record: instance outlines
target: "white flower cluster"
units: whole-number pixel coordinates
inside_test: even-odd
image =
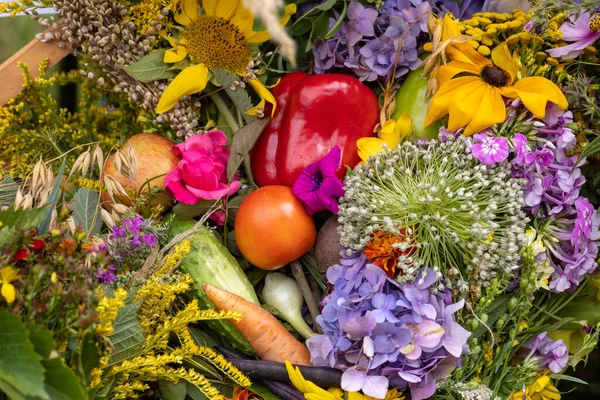
[[[486,286],[494,279],[508,279],[518,267],[519,251],[525,240],[524,231],[527,219],[522,211],[523,201],[522,182],[511,177],[509,163],[486,166],[472,156],[466,138],[460,138],[416,144],[407,141],[394,150],[387,149],[356,169],[345,180],[346,196],[341,199],[339,215],[341,242],[351,252],[360,250],[372,240],[373,233],[382,230],[408,240],[406,246],[414,250],[398,259],[398,268],[402,270],[402,280],[412,280],[421,266],[430,267],[447,279],[447,283],[464,293],[474,289],[469,285]]]

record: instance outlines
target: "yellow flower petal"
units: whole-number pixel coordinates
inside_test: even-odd
[[[252,13],[246,8],[241,4],[240,4],[235,14],[230,21],[239,28],[240,32],[245,36],[251,33],[254,21],[254,17]]]
[[[452,61],[439,68],[438,72],[436,76],[438,80],[438,84],[441,86],[446,82],[451,79],[456,75],[460,73],[469,72],[475,75],[479,75],[481,70],[477,67],[471,63],[462,61]]]
[[[14,286],[10,283],[3,283],[1,286],[0,293],[5,299],[8,304],[12,304],[14,301],[16,297],[16,291]]]
[[[383,139],[372,137],[367,137],[365,138],[361,138],[357,140],[357,148],[359,157],[365,162],[368,161],[369,157],[373,156],[380,153],[384,151],[383,146],[385,143]]]
[[[335,400],[335,398],[332,394],[321,388],[316,385],[310,381],[306,380],[302,375],[298,367],[293,367],[291,363],[286,360],[285,362],[288,375],[293,386],[301,392],[305,394],[314,394],[319,396],[317,397],[312,397],[315,399]]]
[[[215,1],[216,5],[214,9],[214,14],[209,14],[218,18],[222,18],[228,20],[232,18],[235,14],[240,2],[239,0],[221,0],[219,1]],[[203,0],[203,5],[210,1]],[[211,3],[211,7],[213,6]]]
[[[262,43],[270,39],[270,35],[268,31],[263,31],[259,32],[251,32],[246,35],[246,40],[251,44],[255,44]],[[279,22],[282,26],[286,25],[292,15],[296,13],[297,7],[295,3],[286,5],[284,11],[284,15],[280,18]]]
[[[264,110],[266,101],[273,105],[271,114],[271,118],[274,115],[276,107],[276,100],[270,91],[257,79],[251,79],[249,82],[259,96],[261,100],[257,106],[252,108],[245,113],[247,114],[256,116],[259,110]]]
[[[525,106],[538,118],[545,118],[546,102],[551,101],[559,106],[558,107],[564,110],[568,109],[568,103],[562,91],[551,81],[542,77],[528,77],[519,80],[512,86],[499,88],[505,97],[514,98],[519,97]]]
[[[224,0],[202,0],[202,6],[205,14],[206,14],[210,16],[215,16],[217,7],[219,2]]]
[[[505,104],[498,88],[486,84],[486,87],[479,106],[473,118],[465,130],[463,134],[467,136],[477,133],[495,124],[504,122],[506,118],[506,111]]]
[[[455,130],[466,127],[471,123],[477,112],[488,85],[480,79],[467,83],[455,90],[455,96],[448,106],[449,121],[448,122],[448,129],[455,131]]]
[[[491,57],[494,64],[504,70],[510,74],[511,78],[510,84],[512,84],[516,79],[518,71],[518,66],[515,62],[508,48],[507,42],[504,42],[494,48],[491,53]]]
[[[159,114],[163,113],[171,109],[181,97],[201,92],[205,88],[208,81],[208,68],[203,64],[191,66],[186,68],[179,73],[168,86],[163,93],[156,108],[156,113]]]
[[[184,26],[188,26],[192,22],[196,20],[198,16],[198,5],[197,0],[182,0],[179,8],[175,11],[174,18],[177,23]]]
[[[385,122],[380,131],[379,136],[389,148],[394,149],[405,139],[411,136],[414,131],[414,124],[412,118],[408,113],[404,112],[396,121],[392,119]]]
[[[176,50],[171,49],[166,51],[164,57],[163,61],[166,63],[176,63],[184,59],[185,59],[188,54],[187,48],[183,46],[176,46]]]
[[[443,84],[433,98],[430,105],[425,119],[424,126],[427,127],[447,114],[448,114],[448,107],[453,100],[456,94],[455,90],[469,83],[481,81],[479,77],[461,77],[453,79]]]

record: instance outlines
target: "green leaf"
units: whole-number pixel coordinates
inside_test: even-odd
[[[88,233],[88,236],[96,235],[100,232],[102,225],[102,219],[101,219],[98,211],[99,197],[98,193],[85,188],[79,188],[75,194],[72,201],[73,217],[76,224],[80,225],[84,231]]]
[[[315,7],[315,9],[319,10],[324,11],[330,10],[337,2],[339,0],[328,0],[323,3]]]
[[[187,392],[185,381],[181,381],[175,384],[171,382],[162,380],[163,381],[159,381],[159,387],[161,394],[165,400],[183,400],[186,398]]]
[[[36,353],[35,348],[29,339],[29,335],[27,329],[18,317],[3,311],[0,315],[0,382],[4,382],[22,395],[40,397],[44,399],[50,399],[44,387],[44,370],[41,363],[42,357]]]
[[[221,341],[214,335],[210,335],[200,328],[189,324],[188,329],[194,340],[199,346],[210,347],[214,348],[214,347],[222,345]]]
[[[503,296],[498,296],[486,310],[488,318],[485,324],[489,327],[492,327],[501,315],[505,313],[508,307],[508,301],[511,296],[505,295],[501,295]],[[485,333],[489,332],[488,328],[482,324],[473,332],[473,338],[477,338]]]
[[[588,385],[588,383],[587,382],[575,377],[567,375],[557,373],[555,374],[551,374],[549,377],[552,379],[557,379],[569,381],[574,382],[579,384]]]
[[[0,211],[0,221],[2,225],[0,228],[0,248],[8,247],[14,242],[18,241],[22,231],[32,230],[37,227],[43,214],[46,210],[46,207],[27,209],[28,210],[21,209],[15,210],[13,206],[3,211]]]
[[[14,388],[8,384],[9,383],[3,382],[0,378],[0,394],[4,394],[8,396],[9,399],[14,400],[26,400],[26,398]]]
[[[124,306],[119,309],[117,316],[113,324],[114,330],[109,339],[115,348],[109,361],[108,366],[114,365],[124,360],[134,357],[139,354],[145,341],[142,328],[137,317],[137,311],[139,307],[140,301],[133,302],[132,300],[136,293],[130,292]]]
[[[206,213],[210,209],[212,208],[215,203],[215,200],[202,200],[195,204],[191,205],[179,203],[173,207],[173,211],[176,215],[182,219],[187,220],[193,219]]]
[[[11,177],[7,175],[0,182],[0,206],[9,206],[14,203],[18,189],[18,186]]]
[[[339,17],[335,23],[325,36],[324,39],[329,39],[331,38],[339,31],[340,27],[346,16],[348,5],[348,3],[344,1],[344,6],[342,11]]]
[[[311,22],[307,19],[304,19],[300,20],[289,28],[289,34],[292,36],[299,36],[303,35],[308,32],[309,32],[312,26]]]
[[[248,124],[241,128],[234,134],[227,166],[227,174],[228,182],[232,180],[241,164],[252,148],[265,127],[270,122],[271,118],[262,118]]]
[[[65,170],[67,158],[66,160],[66,156],[63,160],[61,167],[58,173],[54,184],[51,191],[48,199],[47,204],[51,206],[47,210],[44,218],[41,223],[39,227],[38,234],[43,235],[48,231],[51,222],[53,211],[55,207],[57,199],[59,187]]]
[[[162,80],[174,77],[175,73],[169,70],[170,65],[163,61],[166,50],[162,49],[157,51],[142,58],[137,62],[131,65],[125,66],[124,69],[128,75],[141,82],[150,82],[158,80]]]
[[[230,98],[237,110],[239,110],[242,116],[247,123],[252,122],[258,118],[246,114],[244,113],[253,107],[252,100],[245,89],[238,87],[234,90],[231,90],[230,86],[236,78],[235,75],[223,70],[212,70],[213,75],[224,89],[228,96]]]
[[[52,400],[87,400],[87,396],[86,391],[79,379],[61,360],[60,358],[56,358],[43,361],[42,363],[46,369],[45,379],[46,385],[46,390]]]
[[[51,352],[55,347],[55,345],[52,334],[48,329],[40,325],[29,323],[24,325],[28,331],[29,335],[29,339],[33,345],[36,352],[40,355],[45,359],[49,358]]]
[[[255,380],[253,380],[252,384],[249,389],[257,394],[266,400],[279,400],[279,397],[275,395],[264,385],[260,383]]]
[[[187,381],[185,382],[187,395],[194,400],[208,400],[208,399],[197,387]]]
[[[85,386],[89,385],[91,372],[94,368],[98,367],[100,363],[100,355],[94,339],[94,335],[88,331],[82,340],[78,363],[78,371]]]

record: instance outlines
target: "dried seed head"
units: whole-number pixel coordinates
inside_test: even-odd
[[[102,220],[103,220],[106,225],[110,228],[111,228],[116,225],[110,213],[104,209],[102,207],[100,210]]]

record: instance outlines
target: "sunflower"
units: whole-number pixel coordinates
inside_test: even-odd
[[[209,79],[209,72],[214,69],[225,70],[242,77],[246,76],[246,69],[252,58],[250,45],[262,43],[270,39],[269,31],[254,32],[252,29],[254,18],[251,12],[242,5],[240,0],[202,0],[203,13],[199,15],[198,0],[182,0],[174,16],[176,22],[185,27],[182,37],[177,41],[172,37],[167,38],[173,49],[166,50],[163,62],[172,64],[180,62],[187,58],[192,64],[184,69],[176,76],[163,93],[156,108],[157,113],[163,113],[171,109],[181,97],[201,92],[206,86]],[[275,111],[275,98],[258,79],[254,78],[248,81],[261,98],[259,105],[246,112],[255,116],[259,110],[264,109],[265,102],[272,103]],[[296,4],[286,5],[280,24],[285,25],[296,11]]]
[[[506,108],[503,97],[514,99],[519,97],[526,108],[538,118],[544,118],[547,101],[555,103],[563,110],[569,106],[564,95],[554,83],[544,77],[528,77],[517,80],[518,67],[505,42],[494,48],[491,55],[491,61],[467,45],[454,46],[450,55],[452,61],[438,69],[437,75],[439,89],[434,96],[425,119],[426,127],[449,113],[448,129],[453,130],[465,128],[464,135],[472,135],[506,119]]]

